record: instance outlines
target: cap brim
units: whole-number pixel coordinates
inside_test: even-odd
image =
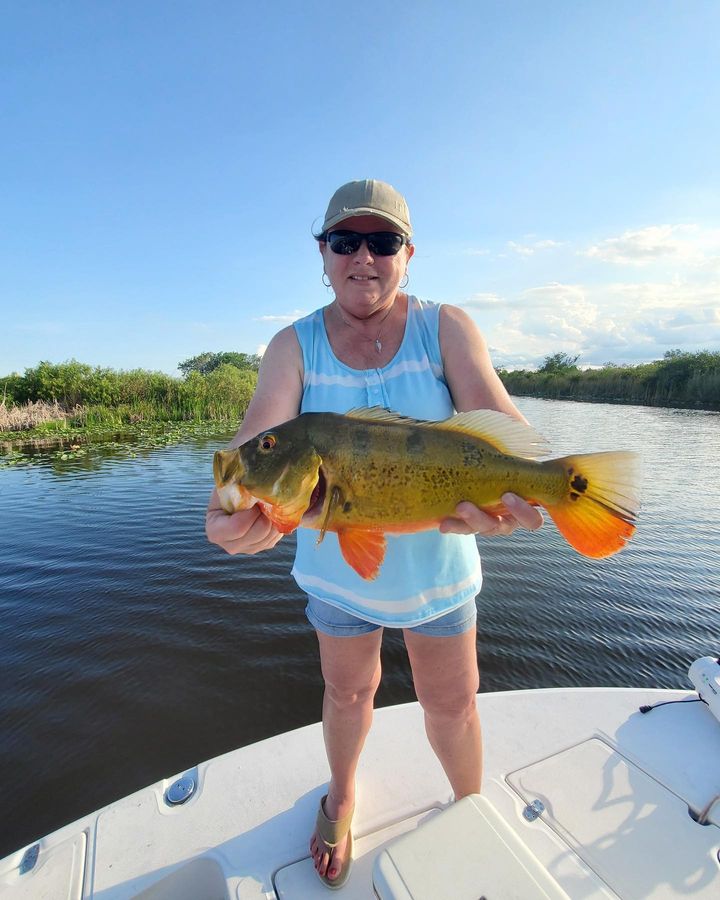
[[[400,229],[401,233],[407,238],[412,237],[412,231],[408,229],[408,225],[400,219],[385,212],[368,207],[362,207],[338,214],[326,220],[323,224],[323,232],[327,232],[341,222],[357,217],[366,215],[380,218],[390,223]]]

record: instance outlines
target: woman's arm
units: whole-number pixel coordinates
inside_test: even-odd
[[[449,386],[455,407],[458,412],[480,409],[491,409],[499,411],[525,422],[526,420],[512,401],[492,364],[485,340],[474,321],[460,308],[443,304],[440,311],[439,337],[445,375]]]
[[[462,309],[444,304],[440,309],[439,336],[445,375],[456,411],[460,412],[478,409],[494,409],[526,423],[524,418],[513,402],[492,365],[485,340],[473,320]],[[520,526],[534,531],[543,524],[542,513],[515,494],[507,493],[502,498],[508,513],[498,516],[486,514],[471,503],[463,502],[458,505],[455,517],[444,520],[440,527],[441,532],[476,533],[488,536],[510,533]]]
[[[271,341],[263,357],[258,376],[257,386],[240,428],[229,446],[236,447],[263,431],[297,416],[300,410],[303,387],[303,369],[302,354],[293,328],[289,327],[278,333]],[[230,554],[254,554],[274,546],[283,537],[257,506],[228,515],[221,507],[216,489],[212,491],[206,515],[206,533],[210,542],[217,544]]]

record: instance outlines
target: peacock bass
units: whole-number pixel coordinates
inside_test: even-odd
[[[375,408],[353,410],[346,414],[306,413],[264,432],[235,449],[215,452],[214,476],[222,508],[229,513],[258,504],[280,532],[289,533],[300,525],[319,530],[319,543],[327,531],[336,532],[343,558],[364,579],[374,579],[382,564],[386,546],[385,533],[408,533],[435,528],[463,499],[494,515],[503,512],[502,495],[509,491],[546,510],[568,542],[585,557],[602,558],[618,552],[634,532],[639,503],[637,454],[625,451],[593,453],[542,460],[548,449],[543,438],[529,426],[504,414],[486,409],[462,413],[440,422],[420,421]]]

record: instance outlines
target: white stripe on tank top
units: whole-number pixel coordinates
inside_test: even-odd
[[[387,553],[376,580],[364,580],[342,559],[336,534],[329,532],[318,546],[316,530],[297,529],[297,553],[292,573],[302,590],[367,621],[394,627],[410,627],[428,622],[464,604],[479,592],[483,578],[474,535],[443,535],[437,530],[405,535],[387,535]],[[444,375],[439,342],[439,305],[409,297],[405,332],[398,352],[386,367],[363,370],[352,369],[335,357],[325,330],[323,310],[319,310],[293,324],[303,353],[304,385],[301,412],[334,412],[344,414],[352,408],[382,406],[397,413],[427,420],[442,420],[454,414],[452,400]]]

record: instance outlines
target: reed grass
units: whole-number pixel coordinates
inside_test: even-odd
[[[142,423],[198,423],[211,421],[240,423],[256,387],[257,373],[250,369],[240,369],[230,364],[222,365],[205,375],[193,371],[185,378],[177,378],[161,373],[142,370],[120,371],[90,367],[75,361],[58,364],[44,362],[20,375],[0,378],[0,432],[44,431],[91,428],[115,428]]]
[[[56,402],[33,401],[20,405],[10,405],[3,399],[0,403],[0,432],[28,431],[50,425],[66,429],[70,414]]]

